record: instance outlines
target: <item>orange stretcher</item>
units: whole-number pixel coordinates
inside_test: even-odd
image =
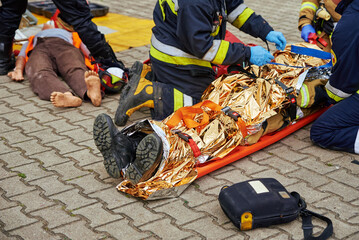
[[[270,145],[278,141],[301,128],[310,123],[316,119],[330,107],[320,109],[320,110],[310,115],[299,120],[295,123],[279,131],[271,133],[261,137],[258,142],[252,145],[248,146],[238,146],[225,157],[221,159],[216,159],[203,164],[197,167],[198,174],[197,179],[207,174],[227,165],[249,155]]]

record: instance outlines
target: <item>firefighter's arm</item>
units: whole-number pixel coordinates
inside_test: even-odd
[[[303,0],[301,6],[300,13],[299,11],[298,29],[301,31],[303,27],[303,26],[310,25],[311,25],[319,6],[319,1],[317,0]]]
[[[267,36],[269,32],[273,31],[273,29],[268,23],[268,22],[259,15],[256,14],[253,10],[248,7],[240,0],[234,0],[232,1],[227,1],[228,18],[228,22],[229,22],[234,26],[244,32],[254,37],[258,37],[265,41]]]
[[[18,56],[16,62],[14,70],[8,73],[8,76],[14,81],[22,81],[24,80],[24,76],[23,74],[25,66],[25,57],[23,56]]]
[[[180,8],[178,12],[178,22],[182,24],[177,25],[177,34],[182,44],[189,53],[203,60],[217,64],[223,64],[225,65],[241,63],[245,61],[249,61],[251,55],[250,52],[250,48],[240,43],[231,43],[225,40],[215,39],[212,32],[213,30],[213,17],[211,14],[212,10],[205,6],[190,4]]]

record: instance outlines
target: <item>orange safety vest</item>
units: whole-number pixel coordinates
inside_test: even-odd
[[[35,36],[30,36],[28,40],[28,45],[25,52],[25,62],[27,62],[29,57],[28,54],[29,52],[33,50],[34,46],[33,45],[33,41]],[[80,49],[81,44],[82,42],[77,32],[72,32],[73,41],[73,45],[77,48]],[[90,58],[86,56],[84,56],[85,63],[88,68],[92,70],[96,69],[95,68],[95,65],[92,64]]]

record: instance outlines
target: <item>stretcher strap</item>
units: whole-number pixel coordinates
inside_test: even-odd
[[[244,138],[248,135],[247,130],[246,124],[241,118],[240,114],[234,111],[228,106],[227,106],[222,109],[222,110],[225,114],[233,119],[234,119],[242,134],[243,139]]]
[[[320,50],[309,48],[292,45],[291,46],[291,52],[297,54],[305,55],[322,59],[331,59],[331,53]],[[304,68],[306,67],[296,66],[286,65],[284,64],[273,62],[268,63],[268,64],[284,66],[294,68]],[[324,65],[317,67],[318,68],[323,68],[332,67],[332,61],[330,61],[330,62]]]
[[[184,133],[177,129],[172,129],[171,132],[178,135],[179,137],[180,138],[187,142],[191,148],[193,152],[194,156],[196,158],[201,155],[201,152],[198,146],[192,138],[191,136],[186,133]]]
[[[331,59],[331,54],[328,52],[323,51],[315,49],[302,47],[297,46],[293,45],[291,47],[291,52],[293,53],[305,55],[314,57],[322,59]]]

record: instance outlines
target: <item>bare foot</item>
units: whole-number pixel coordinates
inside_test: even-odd
[[[67,92],[63,93],[59,92],[52,92],[50,98],[50,100],[55,107],[77,107],[81,105],[82,104],[82,100],[78,97],[74,96],[71,92]]]
[[[87,87],[87,95],[91,100],[92,104],[97,107],[101,105],[102,98],[101,91],[101,85],[99,75],[94,71],[90,70],[85,72],[85,80]]]

